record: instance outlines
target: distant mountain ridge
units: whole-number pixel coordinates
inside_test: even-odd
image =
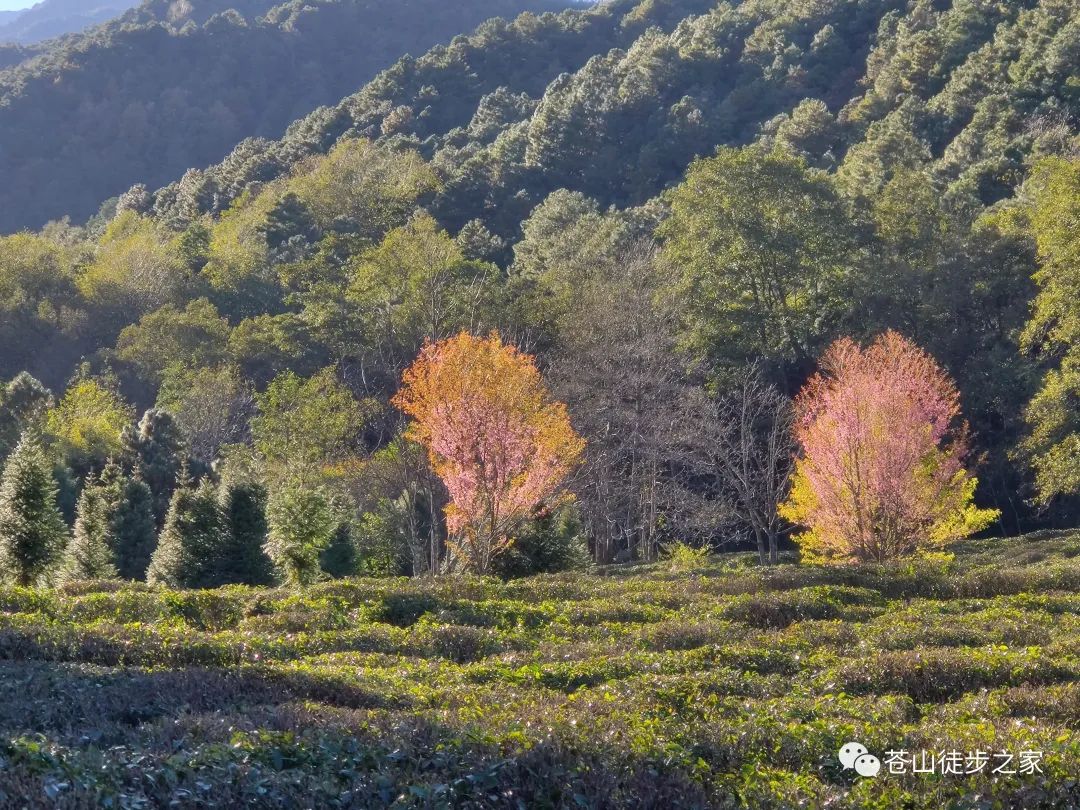
[[[73,32],[78,32],[111,19],[135,5],[138,0],[43,0],[28,9],[10,12],[0,12],[0,43],[31,44]]]
[[[419,53],[469,30],[488,18],[563,8],[573,0],[401,0],[391,3],[374,0],[297,0],[277,7],[266,0],[152,1],[84,34],[67,36],[30,51],[0,50],[0,109],[0,233],[38,226],[67,215],[80,222],[95,213],[102,201],[140,182],[152,187],[163,185],[191,167],[219,162],[245,136],[280,137],[290,122],[355,90],[406,53]]]

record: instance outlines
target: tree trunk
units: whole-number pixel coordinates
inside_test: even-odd
[[[438,524],[438,518],[436,513],[434,489],[429,478],[424,482],[429,506],[429,519],[428,536],[430,558],[428,570],[429,576],[434,577],[438,574],[440,554]]]
[[[771,565],[778,565],[778,536],[776,530],[769,532],[768,536],[769,546],[769,560]]]
[[[763,531],[755,525],[754,530],[760,565],[765,566],[767,563],[766,554],[765,537]]]

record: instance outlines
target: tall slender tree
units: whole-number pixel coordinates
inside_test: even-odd
[[[28,427],[41,424],[42,420],[52,401],[52,393],[31,375],[24,371],[14,377],[4,388],[0,389],[0,459],[4,458],[17,443],[22,434]]]
[[[267,490],[260,482],[248,480],[223,480],[220,487],[221,506],[227,530],[227,537],[221,550],[218,577],[220,584],[237,583],[255,585],[265,585],[274,581],[271,563],[263,548],[268,533],[267,516]]]
[[[157,543],[157,531],[154,512],[154,497],[141,475],[141,468],[137,465],[132,476],[125,475],[118,464],[110,463],[103,472],[101,482],[106,489],[109,502],[110,535],[119,576],[124,579],[135,580],[144,580],[148,566]]]
[[[60,573],[60,580],[64,582],[81,580],[112,579],[119,575],[115,562],[108,490],[91,476],[85,483],[79,498],[72,540],[67,547]]]
[[[1023,335],[1025,349],[1040,358],[1046,368],[1040,387],[1027,408],[1025,416],[1029,430],[1022,447],[1034,470],[1038,499],[1045,504],[1059,496],[1080,495],[1080,384],[1080,159],[1048,158],[1038,165],[1029,183],[1031,201],[1028,212],[1028,227],[1037,245],[1041,267],[1035,275],[1039,290],[1032,309],[1032,317]]]
[[[174,418],[168,412],[154,408],[146,411],[137,425],[130,425],[123,430],[121,437],[125,459],[131,469],[140,468],[142,478],[153,494],[155,516],[159,526],[164,522],[178,474],[185,460],[186,454],[183,438]]]
[[[163,530],[147,571],[147,582],[174,587],[201,588],[215,585],[216,569],[220,561],[219,550],[227,533],[226,526],[215,490],[207,480],[195,487],[184,470],[173,494]]]
[[[0,571],[19,586],[31,586],[45,581],[52,573],[67,540],[67,530],[57,504],[57,484],[53,476],[51,465],[38,436],[32,432],[26,432],[6,462],[0,484]]]
[[[761,564],[778,562],[778,540],[784,524],[778,508],[788,495],[796,447],[793,430],[794,414],[791,400],[766,380],[757,366],[751,365],[736,371],[719,400],[706,407],[705,431],[701,437],[708,467],[716,477],[722,501],[754,535]]]

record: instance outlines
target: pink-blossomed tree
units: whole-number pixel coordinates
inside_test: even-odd
[[[967,426],[960,419],[959,395],[951,379],[928,354],[897,333],[890,330],[864,349],[847,337],[835,342],[821,358],[820,372],[809,381],[796,399],[796,437],[801,449],[790,496],[782,508],[783,517],[807,528],[797,539],[806,558],[845,561],[883,561],[924,548],[937,548],[987,527],[997,516],[996,510],[977,509],[972,502],[976,481],[963,466],[968,452]]]
[[[494,558],[513,544],[515,532],[528,520],[565,498],[564,482],[582,454],[584,444],[572,428],[564,404],[552,401],[533,359],[501,341],[497,333],[483,339],[463,332],[453,338],[426,345],[413,365],[406,371],[395,404],[414,419],[406,435],[426,448],[433,468],[444,483],[451,498],[446,510],[449,547],[463,566],[478,573],[488,573]]]

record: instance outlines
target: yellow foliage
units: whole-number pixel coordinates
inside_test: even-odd
[[[289,180],[289,189],[310,207],[319,225],[325,229],[338,217],[352,218],[366,235],[375,238],[403,222],[421,197],[439,188],[438,178],[420,155],[413,151],[397,151],[357,139],[343,139],[325,156],[305,165],[302,171]]]
[[[71,385],[61,400],[46,413],[45,431],[69,459],[102,459],[118,455],[121,449],[120,432],[134,419],[134,411],[115,393],[94,379],[82,379]]]
[[[244,281],[251,279],[267,268],[266,241],[259,229],[265,223],[279,196],[280,184],[273,184],[254,194],[246,190],[219,218],[211,231],[208,261],[202,272],[216,289],[233,291],[241,287]]]
[[[949,486],[939,493],[938,501],[930,511],[934,516],[924,535],[911,539],[916,553],[925,554],[982,531],[999,518],[1000,510],[978,508],[973,501],[978,479],[959,469],[954,475]],[[838,534],[829,534],[810,528],[792,537],[800,549],[803,561],[811,563],[856,561],[859,556],[849,537]],[[818,499],[802,467],[805,461],[799,460],[788,499],[778,507],[779,514],[786,520],[796,525],[810,525],[811,517],[818,509]],[[914,486],[923,490],[923,497],[933,497],[929,466],[937,462],[933,459],[928,459]]]
[[[0,237],[0,304],[9,309],[18,304],[26,304],[56,295],[70,280],[71,249],[40,236],[28,233],[19,233],[10,236]]]
[[[130,211],[125,211],[112,222],[103,237],[96,255],[78,279],[78,286],[83,295],[92,302],[117,307],[133,307],[140,312],[150,311],[176,298],[186,282],[185,273],[175,247],[175,238],[157,224]]]
[[[431,464],[451,495],[445,512],[451,537],[447,541],[457,557],[478,573],[487,573],[494,557],[513,543],[515,531],[538,510],[555,506],[565,494],[564,482],[584,451],[584,441],[575,433],[564,405],[551,399],[532,357],[502,342],[496,332],[486,339],[463,333],[438,343],[429,343],[403,377],[403,386],[392,402],[414,419],[405,436],[427,448]]]

